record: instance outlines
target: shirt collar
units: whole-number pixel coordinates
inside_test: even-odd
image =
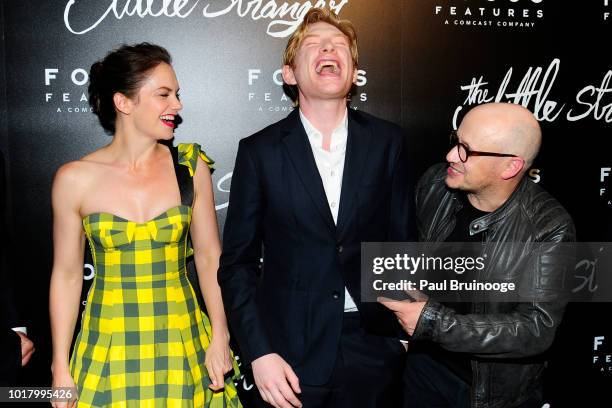
[[[348,133],[348,109],[345,109],[343,120],[339,124],[332,132],[332,148],[346,144]],[[300,109],[299,112],[300,118],[310,142],[313,145],[320,148],[322,143],[322,135],[320,131],[316,129],[306,117]]]

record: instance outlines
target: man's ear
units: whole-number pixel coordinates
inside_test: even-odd
[[[354,69],[352,81],[352,83],[356,85],[356,84],[358,77],[358,71],[356,66]]]
[[[517,157],[511,157],[505,169],[502,173],[501,177],[506,180],[513,178],[520,174],[523,169],[525,165],[524,159]]]
[[[294,75],[293,68],[289,65],[284,65],[282,69],[282,75],[284,82],[288,85],[297,85],[297,82]]]
[[[134,103],[130,98],[120,92],[116,92],[113,96],[113,100],[115,107],[119,112],[129,115],[132,111]]]

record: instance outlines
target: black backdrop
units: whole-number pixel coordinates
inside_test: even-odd
[[[448,132],[472,104],[495,100],[522,103],[535,113],[543,127],[544,147],[529,176],[556,196],[574,217],[580,241],[612,241],[612,217],[610,127],[612,120],[612,64],[608,44],[612,30],[612,1],[564,2],[549,0],[339,0],[335,1],[231,0],[140,1],[130,0],[3,0],[0,9],[3,34],[0,50],[0,146],[9,164],[9,204],[19,269],[13,271],[31,335],[38,350],[22,376],[23,385],[49,384],[50,342],[47,300],[51,261],[50,185],[55,170],[66,161],[73,160],[109,142],[86,103],[87,72],[91,63],[119,44],[149,41],[167,47],[173,56],[184,102],[183,123],[176,133],[176,142],[198,141],[218,163],[213,179],[220,226],[224,223],[232,170],[238,140],[285,116],[292,109],[289,99],[283,95],[278,71],[287,35],[312,4],[330,6],[357,25],[360,42],[360,82],[352,99],[352,106],[403,125],[412,137],[414,156],[411,163],[416,174],[445,156]],[[612,378],[612,363],[605,360],[612,352],[611,306],[607,304],[571,304],[552,350],[547,379],[547,401],[553,406],[589,406],[596,401],[606,403]],[[84,270],[88,283],[93,273],[88,264]],[[589,273],[610,273],[595,266]]]

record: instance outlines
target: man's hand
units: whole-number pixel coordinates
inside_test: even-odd
[[[298,378],[288,363],[276,353],[271,353],[255,359],[252,363],[252,367],[255,383],[264,401],[277,408],[303,407],[301,403],[294,393],[301,393]]]
[[[398,320],[402,327],[409,335],[413,335],[419,318],[426,303],[425,301],[412,301],[408,300],[398,301],[380,297],[377,301],[394,312]]]
[[[28,363],[32,355],[35,350],[33,342],[23,333],[19,331],[14,331],[20,337],[21,341],[21,357],[22,355],[21,365],[24,366]]]

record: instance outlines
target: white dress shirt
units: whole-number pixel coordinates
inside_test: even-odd
[[[300,110],[299,112],[301,121],[308,137],[322,182],[334,222],[337,226],[337,222],[341,192],[348,133],[348,118],[346,110],[343,119],[336,129],[332,131],[330,151],[323,150],[323,136],[308,120]],[[345,286],[344,312],[353,312],[357,311],[356,305]]]

